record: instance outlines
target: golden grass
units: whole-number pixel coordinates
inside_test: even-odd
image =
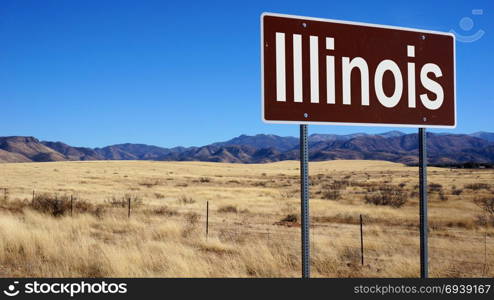
[[[25,163],[1,164],[0,181],[0,276],[80,277],[295,277],[300,275],[300,229],[297,223],[280,221],[290,214],[299,214],[299,175],[298,162],[288,161],[278,163],[249,165],[195,162],[94,161],[88,162]],[[310,205],[312,220],[312,276],[333,277],[415,277],[419,276],[418,201],[416,194],[417,168],[383,161],[331,161],[310,163],[311,189]],[[477,222],[479,215],[486,214],[472,201],[477,197],[491,197],[494,190],[494,171],[455,169],[429,168],[429,183],[441,184],[440,191],[430,193],[430,274],[435,277],[494,276],[494,229]],[[34,190],[36,194],[49,193],[61,196],[73,195],[80,201],[87,201],[102,209],[100,213],[75,211],[73,218],[68,214],[58,217],[35,211],[28,205]],[[365,195],[382,186],[399,187],[409,200],[400,208],[365,204]],[[139,199],[143,204],[133,206],[131,218],[127,218],[127,208],[110,203],[121,200],[126,195]],[[365,265],[360,266],[360,241],[358,221],[361,213],[364,217]],[[206,200],[210,205],[209,236],[205,238],[205,214]],[[337,188],[340,192],[339,200],[326,200],[324,192]],[[478,189],[464,188],[473,183],[486,183],[489,187]],[[3,199],[3,188],[7,189],[7,200]]]

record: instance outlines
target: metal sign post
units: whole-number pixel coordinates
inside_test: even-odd
[[[428,253],[427,184],[426,171],[427,165],[425,128],[456,128],[455,49],[455,36],[449,33],[409,28],[269,13],[262,13],[261,18],[261,96],[262,120],[267,123],[300,124],[300,130],[302,273],[303,278],[310,278],[308,162],[307,124],[359,125],[364,126],[386,125],[419,128],[420,231],[420,269],[422,278],[428,278]]]
[[[301,239],[302,261],[302,278],[310,278],[310,239],[309,230],[310,226],[309,221],[309,189],[308,166],[308,125],[300,125],[300,164],[301,186]]]
[[[420,201],[419,205],[420,215],[420,270],[421,278],[428,278],[428,218],[427,211],[428,207],[427,194],[427,163],[426,140],[426,132],[425,128],[419,128],[419,177]]]

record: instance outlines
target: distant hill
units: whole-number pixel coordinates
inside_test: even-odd
[[[95,150],[90,148],[78,147],[73,147],[61,142],[41,142],[43,145],[56,151],[64,156],[65,160],[103,160],[106,158],[100,154]]]
[[[25,137],[16,136],[12,137],[0,137],[0,150],[4,150],[2,155],[7,162],[11,162],[40,161],[62,161],[67,159],[64,155],[55,150],[40,143],[39,140],[33,137]],[[10,153],[8,155],[4,152]]]
[[[489,141],[494,142],[494,133],[485,132],[479,131],[481,132],[476,132],[469,135],[472,136],[484,139]]]
[[[294,160],[299,158],[298,138],[259,134],[254,136],[242,135],[227,141],[214,143],[200,147],[184,147],[166,148],[142,144],[121,144],[98,148],[73,147],[61,142],[40,141],[33,137],[0,137],[0,162],[25,162],[91,160],[146,160],[169,161],[202,161],[240,163],[262,163],[286,160]],[[418,161],[418,141],[417,134],[407,134],[397,131],[392,131],[380,134],[371,134],[361,133],[346,135],[324,134],[312,134],[309,138],[309,159],[315,161],[342,159],[362,159],[383,160],[415,165]],[[468,135],[464,134],[438,134],[428,133],[427,143],[428,149],[428,159],[431,164],[494,163],[494,133],[481,132]]]
[[[230,140],[224,142],[220,142],[212,144],[212,146],[243,146],[248,145],[257,148],[273,148],[280,151],[290,150],[299,144],[298,138],[292,137],[283,137],[275,135],[258,134],[254,136],[241,135]]]

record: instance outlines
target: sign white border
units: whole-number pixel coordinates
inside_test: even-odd
[[[319,18],[275,13],[263,12],[260,17],[260,39],[261,61],[261,118],[264,123],[277,124],[299,124],[330,125],[359,126],[399,127],[424,128],[447,128],[451,129],[456,128],[457,124],[456,88],[456,43],[455,34],[448,32],[443,32],[410,28],[395,26],[374,24],[368,23]],[[454,105],[454,125],[438,125],[416,124],[403,124],[381,123],[368,123],[334,122],[302,121],[280,121],[266,120],[264,117],[264,33],[264,27],[263,20],[264,16],[273,16],[297,19],[317,21],[363,26],[392,29],[441,35],[447,35],[453,37],[453,69],[454,91],[453,97]]]

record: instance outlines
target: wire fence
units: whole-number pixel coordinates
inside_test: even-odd
[[[363,239],[360,234],[359,224],[321,224],[313,223],[311,227],[311,251],[313,256],[318,255],[318,251],[323,247],[336,247],[336,243],[331,241],[336,238],[336,242],[347,241],[347,245],[338,245],[344,248],[350,249],[354,252],[359,253],[365,257],[366,265],[380,266],[384,263],[400,263],[403,254],[408,255],[416,255],[417,263],[419,259],[419,230],[394,226],[390,228],[385,228],[379,236],[366,234],[366,227],[375,224],[363,224]],[[461,276],[484,277],[488,276],[488,271],[494,263],[494,239],[487,234],[487,232],[444,228],[441,232],[448,232],[449,236],[441,236],[433,231],[429,233],[429,258],[431,271],[440,265],[448,264],[451,270],[461,270]],[[240,236],[253,236],[259,239],[265,239],[267,243],[283,243],[290,247],[300,247],[300,228],[296,226],[291,227],[283,226],[268,226],[273,224],[259,222],[230,224],[231,228],[225,228],[225,223],[208,221],[210,225],[209,232],[219,232],[224,239],[236,241]],[[342,226],[350,227],[351,231],[347,229],[341,232],[336,231]],[[456,247],[458,243],[462,243],[462,247]],[[453,275],[458,277],[458,272]],[[359,244],[363,240],[363,245]]]
[[[384,224],[373,218],[364,219],[362,233],[360,229],[358,217],[353,220],[346,220],[346,222],[318,222],[311,219],[311,254],[316,257],[323,247],[336,247],[335,242],[345,242],[338,247],[347,248],[356,253],[360,252],[367,265],[377,265],[388,263],[398,263],[403,254],[415,256],[419,261],[419,227],[414,228],[409,225]],[[215,235],[225,240],[234,242],[246,238],[265,240],[267,244],[281,243],[293,247],[300,247],[300,225],[296,222],[280,222],[280,213],[263,213],[261,218],[237,212],[222,214],[220,219],[218,210],[209,212],[209,203],[205,209],[183,206],[176,218],[180,218],[184,213],[194,213],[204,218],[206,237]],[[429,233],[429,239],[430,261],[432,270],[437,265],[447,263],[453,267],[462,268],[463,275],[472,276],[487,276],[489,269],[494,263],[494,238],[480,228],[473,230],[450,227],[443,227],[438,230],[432,229]],[[132,208],[130,198],[123,207],[128,218],[131,218],[131,210],[139,210],[140,207]],[[8,190],[0,188],[0,197],[9,198]],[[71,205],[70,216],[74,215],[72,203],[74,197],[70,196]],[[110,213],[117,213],[118,208],[113,208]],[[33,190],[33,200],[36,194]],[[461,247],[455,247],[461,242]],[[374,225],[380,226],[375,230]]]

